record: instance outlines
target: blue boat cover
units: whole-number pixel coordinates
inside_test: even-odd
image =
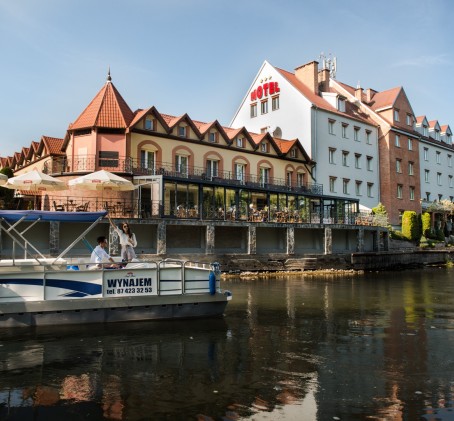
[[[29,210],[0,210],[0,218],[12,223],[24,218],[24,221],[34,221],[39,220],[43,221],[66,222],[94,222],[99,218],[104,217],[107,213],[107,211],[97,212],[74,212]]]

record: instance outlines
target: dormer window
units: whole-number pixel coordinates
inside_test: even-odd
[[[338,97],[338,111],[343,112],[345,112],[345,99],[340,97]]]
[[[440,131],[436,129],[435,132],[435,140],[439,141],[440,139]]]
[[[237,137],[236,140],[236,146],[239,148],[243,148],[244,146],[244,139],[240,137]]]
[[[181,137],[186,137],[187,133],[186,126],[178,126],[178,136]]]
[[[295,158],[297,157],[297,150],[296,148],[292,148],[290,151],[290,157]]]
[[[406,124],[409,126],[413,126],[413,120],[411,114],[407,114],[406,119]]]
[[[210,132],[209,135],[209,142],[214,143],[218,142],[217,141],[217,133],[215,132]]]
[[[145,121],[144,125],[146,130],[154,130],[154,120],[153,120],[150,118],[146,118]]]
[[[263,142],[262,144],[261,142],[261,152],[267,153],[268,151],[268,144],[267,142]]]
[[[395,109],[394,112],[394,121],[399,122],[400,120],[399,114],[399,110]]]
[[[423,136],[427,137],[428,135],[428,126],[424,125],[423,126]]]

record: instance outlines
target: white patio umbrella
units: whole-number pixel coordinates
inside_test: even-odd
[[[32,171],[22,174],[18,176],[9,178],[3,186],[4,187],[11,189],[27,191],[34,193],[45,191],[50,191],[63,190],[67,189],[66,183],[60,180],[43,173],[37,170],[32,170]]]
[[[0,174],[0,185],[4,185],[7,182],[8,178],[7,176],[1,173]]]
[[[108,171],[101,170],[96,172],[81,176],[71,180],[68,183],[69,186],[79,189],[103,191],[105,190],[124,191],[131,191],[135,189],[134,183],[124,178],[118,176]]]

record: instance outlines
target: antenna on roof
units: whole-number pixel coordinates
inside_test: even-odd
[[[109,65],[108,69],[107,82],[111,82],[110,67]]]
[[[334,79],[336,78],[337,62],[337,61],[336,57],[332,57],[332,55],[330,52],[327,57],[322,51],[319,57],[319,61],[322,62],[322,69],[328,69],[330,73],[330,77]]]

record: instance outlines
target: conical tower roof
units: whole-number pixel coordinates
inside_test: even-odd
[[[70,125],[69,130],[76,130],[97,127],[124,129],[128,127],[134,116],[134,114],[111,81],[110,72],[109,71],[106,83],[90,103],[75,121],[74,123]]]

